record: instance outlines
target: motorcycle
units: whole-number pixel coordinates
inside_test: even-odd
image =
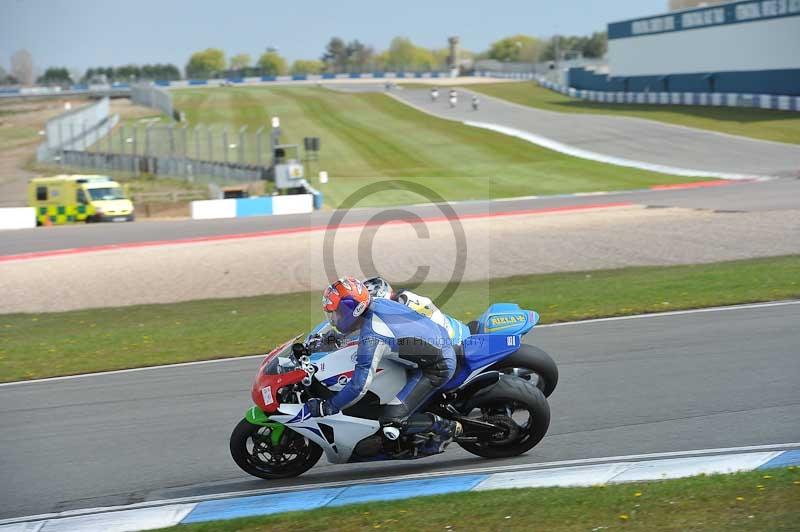
[[[368,392],[355,404],[334,415],[314,418],[304,404],[311,397],[326,399],[345,386],[353,375],[358,339],[342,342],[318,334],[319,327],[300,342],[300,335],[268,353],[259,368],[251,389],[252,406],[231,433],[230,450],[233,459],[244,472],[265,479],[277,479],[298,476],[314,466],[324,453],[329,461],[335,464],[421,458],[432,455],[425,451],[433,433],[405,433],[394,427],[382,427],[379,421],[382,407],[394,398],[406,383],[406,368],[417,365],[404,358],[386,357],[382,359]],[[454,441],[470,453],[487,458],[507,458],[525,453],[540,442],[549,428],[550,412],[546,398],[552,394],[558,382],[558,367],[547,353],[520,340],[538,324],[539,314],[508,303],[492,304],[479,319],[469,324],[471,334],[456,348],[457,366],[454,377],[419,410],[460,422],[464,432]]]

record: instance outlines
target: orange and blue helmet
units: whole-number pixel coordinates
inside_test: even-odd
[[[324,292],[322,297],[323,309],[330,324],[340,332],[346,334],[351,332],[355,329],[359,318],[369,307],[371,300],[369,292],[362,282],[352,277],[344,277],[331,284]]]

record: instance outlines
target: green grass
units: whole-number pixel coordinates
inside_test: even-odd
[[[285,295],[197,301],[53,313],[0,315],[0,382],[262,353],[296,335],[308,330],[322,319],[318,291]],[[477,318],[491,302],[509,301],[539,312],[543,323],[800,297],[800,255],[700,265],[635,268],[523,276],[462,284],[454,297],[443,306],[443,310],[466,322]],[[442,291],[442,285],[431,284],[420,288],[421,292],[434,297]]]
[[[438,531],[526,531],[539,530],[553,532],[616,530],[639,531],[795,531],[800,520],[800,469],[792,467],[767,471],[696,477],[646,483],[620,484],[581,488],[541,488],[471,492],[317,509],[310,511],[177,526],[165,530],[185,532],[252,532],[272,530],[315,531],[341,530]]]
[[[20,126],[18,127],[0,127],[0,152],[7,151],[24,145],[31,144],[41,140],[37,128]]]
[[[569,113],[584,113],[636,117],[668,123],[765,140],[800,144],[800,113],[796,112],[750,108],[707,107],[693,106],[598,103],[575,99],[541,87],[533,82],[515,82],[513,83],[477,84],[469,86],[471,90],[516,103],[545,110]]]
[[[315,87],[189,89],[173,91],[175,106],[185,112],[190,125],[212,125],[218,131],[226,126],[232,139],[239,127],[246,125],[251,133],[266,125],[264,144],[272,115],[281,117],[282,143],[302,144],[303,136],[319,136],[321,140],[321,161],[313,164],[309,173],[315,175],[320,169],[328,171],[332,182],[322,186],[327,205],[335,207],[356,190],[379,179],[400,178],[428,186],[447,200],[465,200],[590,191],[642,188],[659,183],[688,182],[692,179],[609,165],[567,156],[506,135],[471,127],[425,114],[379,93],[343,93]],[[431,200],[409,192],[393,190],[371,196],[359,205],[377,205],[419,203]]]

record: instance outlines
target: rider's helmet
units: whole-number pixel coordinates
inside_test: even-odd
[[[390,284],[384,279],[381,277],[377,276],[366,279],[363,283],[373,298],[388,299],[393,299],[395,294]]]
[[[344,277],[331,284],[323,293],[323,309],[331,325],[343,334],[351,333],[356,327],[359,318],[367,309],[371,301],[371,297],[369,292],[362,282],[352,277]]]

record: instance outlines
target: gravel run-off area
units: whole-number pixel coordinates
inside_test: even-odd
[[[377,272],[400,283],[413,277],[418,268],[428,269],[427,281],[448,281],[452,276],[458,254],[465,258],[464,280],[477,280],[515,275],[645,265],[687,264],[800,253],[800,211],[735,212],[631,206],[576,213],[506,216],[461,221],[467,245],[457,246],[453,229],[447,221],[415,225],[400,224],[373,228],[345,228],[334,234],[335,274],[370,275],[370,254]],[[41,312],[292,292],[322,289],[329,278],[323,255],[324,231],[286,235],[122,249],[0,262],[0,313]]]

